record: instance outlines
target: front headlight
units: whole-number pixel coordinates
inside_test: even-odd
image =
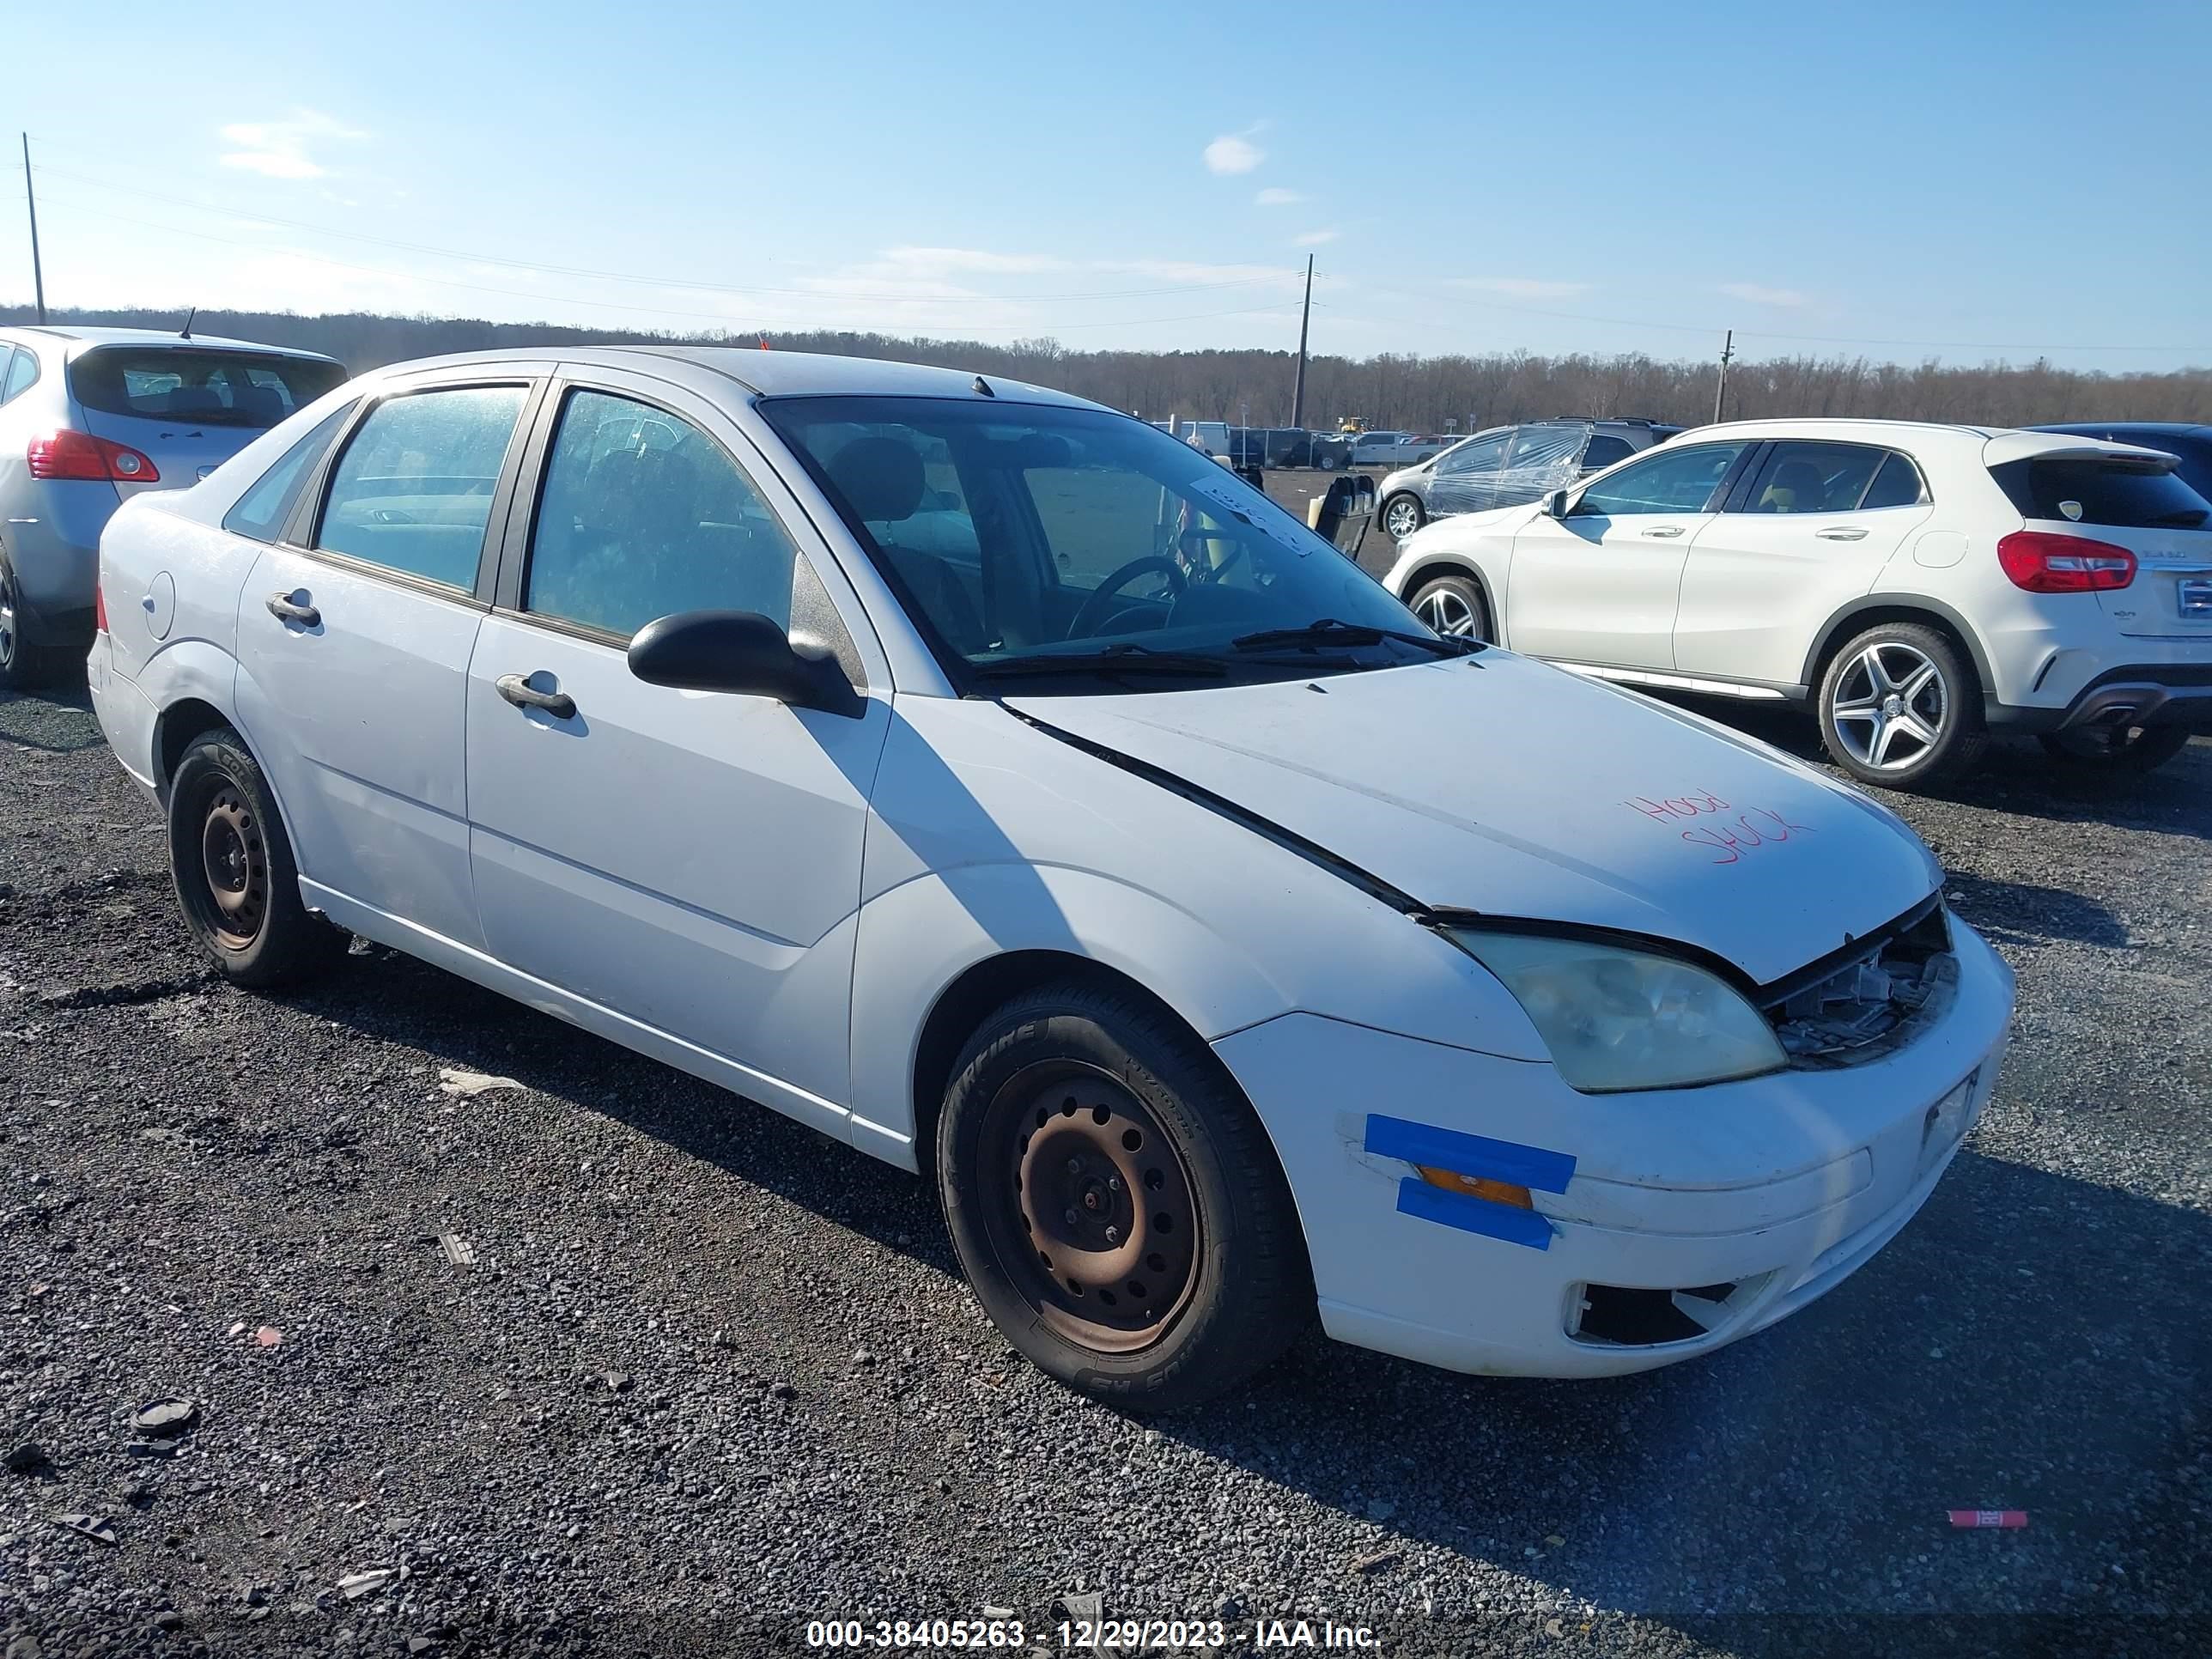
[[[1744,997],[1715,975],[1672,957],[1604,943],[1565,938],[1448,928],[1448,936],[1492,972],[1516,997],[1545,1041],[1561,1077],[1577,1091],[1601,1092],[1660,1089],[1741,1079],[1783,1068],[1787,1058],[1768,1022]]]

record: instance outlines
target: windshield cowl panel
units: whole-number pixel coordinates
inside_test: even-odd
[[[1212,683],[1396,666],[1438,654],[1442,643],[1374,579],[1272,501],[1200,452],[1135,419],[1089,408],[951,398],[763,398],[757,407],[814,477],[957,687],[977,690],[1013,678],[1060,694],[1189,688]]]

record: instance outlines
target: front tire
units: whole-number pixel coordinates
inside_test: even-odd
[[[2039,739],[2047,755],[2060,769],[2090,775],[2145,775],[2174,757],[2187,745],[2191,733],[2185,727],[2175,726],[2138,727],[2116,726],[2043,734]]]
[[[1316,458],[1316,464],[1320,470],[1326,471],[1336,471],[1340,464],[1340,458],[1334,452],[1324,452]]]
[[[1468,637],[1495,643],[1491,618],[1482,591],[1470,577],[1447,574],[1425,581],[1414,593],[1408,606],[1419,618],[1437,634],[1451,637]]]
[[[1235,1387],[1277,1358],[1310,1322],[1316,1302],[1291,1196],[1263,1127],[1208,1049],[1173,1018],[1126,992],[1071,981],[1017,997],[988,1017],[962,1053],[939,1125],[936,1168],[948,1223],[963,1269],[987,1314],[1017,1349],[1062,1383],[1114,1405],[1153,1413],[1187,1408]]]
[[[1987,742],[1981,686],[1972,665],[1950,637],[1925,624],[1897,622],[1869,629],[1848,641],[1832,656],[1821,679],[1817,714],[1825,747],[1838,765],[1861,781],[1899,789],[1918,789],[1957,775],[1978,760]]]
[[[304,981],[329,969],[348,949],[347,935],[306,908],[300,898],[296,864],[264,775],[237,732],[226,726],[204,733],[188,746],[173,774],[169,792],[169,824],[173,879],[188,927],[222,976],[247,988],[266,988]]]
[[[1383,530],[1395,541],[1403,541],[1422,527],[1428,521],[1425,507],[1419,497],[1409,492],[1401,492],[1392,496],[1383,506],[1381,515]]]

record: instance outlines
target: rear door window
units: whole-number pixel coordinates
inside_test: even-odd
[[[224,530],[264,543],[276,542],[302,482],[356,406],[349,402],[325,418],[283,453],[239,499],[222,520]]]
[[[2151,464],[2094,459],[2031,459],[1999,465],[1990,471],[2014,505],[2027,519],[2064,521],[2114,528],[2202,528],[2212,522],[2212,504],[2175,473]]]
[[[317,548],[466,592],[475,587],[490,505],[526,394],[524,386],[444,388],[395,396],[379,404],[350,437],[332,472],[316,542]]]
[[[269,354],[155,345],[151,347],[101,346],[81,355],[69,366],[70,392],[83,408],[94,413],[265,430],[334,388],[345,379],[345,370],[336,362]]]
[[[1865,445],[1787,441],[1774,443],[1747,494],[1737,497],[1747,513],[1772,514],[1840,514],[1857,510],[1873,479],[1889,458],[1888,452]]]

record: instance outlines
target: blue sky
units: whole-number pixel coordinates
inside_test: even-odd
[[[1051,335],[1069,347],[1293,345],[1304,256],[1316,256],[1315,349],[1345,353],[1515,350],[1712,356],[1725,326],[1752,356],[1809,351],[2131,369],[2212,363],[2212,202],[2204,124],[2212,3],[1950,3],[1279,5],[716,4],[369,3],[100,7],[96,46],[76,10],[22,7],[10,21],[0,130],[32,133],[50,302],[378,309],[626,326],[850,327],[998,339]],[[0,193],[0,301],[31,297],[20,171]]]

